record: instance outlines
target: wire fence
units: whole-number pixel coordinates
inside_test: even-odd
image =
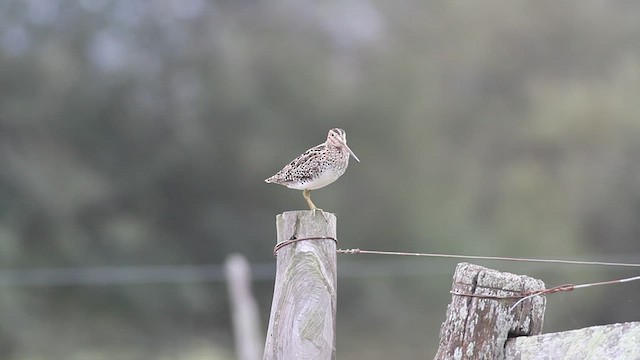
[[[72,286],[107,286],[158,283],[226,282],[225,267],[221,263],[201,265],[120,266],[46,268],[18,269],[0,269],[0,286],[37,287]],[[550,265],[566,266],[563,271],[583,272],[587,270],[598,271],[619,271],[640,266],[632,261],[640,259],[640,254],[610,255],[597,261],[582,260],[533,259],[484,256],[417,253],[387,252],[373,250],[347,249],[337,252],[348,254],[392,255],[396,256],[429,257],[443,260],[450,259],[469,259],[496,262],[517,262],[521,271],[546,273],[555,271]],[[375,260],[341,260],[338,269],[338,277],[346,279],[381,277],[434,276],[450,276],[451,272],[438,261],[417,261],[379,259]],[[273,281],[275,277],[275,263],[251,263],[252,279],[255,281]],[[577,259],[589,259],[585,256]]]

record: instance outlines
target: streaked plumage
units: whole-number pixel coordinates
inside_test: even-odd
[[[274,183],[298,190],[304,190],[303,195],[309,206],[312,211],[319,210],[313,203],[310,198],[309,191],[321,188],[330,184],[343,175],[347,168],[350,154],[359,162],[360,161],[347,145],[345,131],[339,128],[334,128],[329,131],[325,142],[309,149],[292,161],[281,170],[271,177],[265,180],[268,183]]]

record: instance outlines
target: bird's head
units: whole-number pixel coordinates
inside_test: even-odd
[[[354,153],[347,145],[346,133],[343,129],[339,128],[332,128],[328,133],[327,140],[327,144],[339,148],[343,148],[347,150],[351,156],[353,156],[356,161],[361,162],[358,158]]]

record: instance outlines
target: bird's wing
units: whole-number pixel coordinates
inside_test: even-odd
[[[291,182],[308,178],[319,170],[317,166],[310,166],[310,164],[324,149],[325,144],[321,144],[309,149],[297,157],[288,164],[274,176],[287,182]],[[303,171],[300,169],[306,169]]]

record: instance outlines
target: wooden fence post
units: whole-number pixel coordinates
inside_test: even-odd
[[[261,350],[259,318],[258,306],[252,292],[251,281],[251,269],[250,265],[244,256],[238,254],[234,254],[227,257],[225,266],[232,316],[236,354],[238,360],[255,360],[259,359]]]
[[[336,241],[329,239],[310,239],[291,243],[277,251],[275,286],[263,359],[268,360],[301,359],[335,359],[336,287],[337,280],[336,267]],[[336,238],[336,216],[329,213],[316,213],[314,217],[310,211],[289,211],[277,216],[277,243],[294,239],[327,237]]]
[[[490,360],[503,359],[505,343],[509,337],[541,334],[544,315],[545,303],[545,296],[536,296],[522,302],[511,312],[510,308],[518,299],[497,299],[456,295],[454,293],[463,294],[510,296],[519,295],[524,292],[544,289],[544,283],[540,280],[525,276],[502,272],[467,263],[459,263],[453,276],[452,300],[447,309],[446,319],[441,327],[439,348],[435,360],[452,359],[486,359]]]

